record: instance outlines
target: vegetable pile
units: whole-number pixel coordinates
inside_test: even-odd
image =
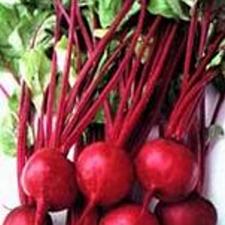
[[[222,130],[215,122],[224,97],[224,52],[225,48],[224,5],[218,1],[162,0],[102,0],[40,1],[20,1],[12,3],[0,3],[0,15],[4,15],[3,27],[8,27],[0,38],[0,69],[8,72],[16,84],[12,94],[0,83],[1,90],[8,100],[6,115],[0,122],[4,128],[0,133],[0,147],[9,154],[15,154],[17,158],[18,189],[21,205],[10,212],[4,221],[4,225],[52,225],[49,213],[67,209],[66,225],[181,225],[217,225],[217,214],[214,204],[202,197],[205,172],[205,161],[210,143],[216,135],[211,135],[213,127],[215,134]],[[221,93],[209,125],[206,124],[205,107],[205,90],[210,83]],[[156,138],[148,135],[157,130]],[[15,18],[10,18],[15,12]]]

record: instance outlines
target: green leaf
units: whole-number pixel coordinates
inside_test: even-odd
[[[0,128],[1,126],[0,133],[0,149],[3,153],[11,156],[15,156],[16,152],[16,128],[18,119],[17,114],[18,107],[19,103],[19,92],[17,89],[9,98],[7,104],[4,105],[4,109],[1,111],[0,118]]]
[[[121,0],[98,0],[98,12],[100,23],[102,27],[102,28],[106,28],[110,26],[116,15],[121,7]]]
[[[168,4],[167,0],[153,0],[149,1],[148,9],[150,13],[154,14],[155,15],[159,15],[163,16],[167,18],[177,18],[177,14],[175,13],[174,12],[170,5]]]
[[[174,13],[175,14],[181,19],[186,20],[188,20],[188,18],[189,20],[188,15],[185,14],[182,8],[182,4],[181,0],[167,0],[168,5],[170,6]]]
[[[42,103],[44,90],[45,90],[50,79],[50,62],[42,48],[38,48],[34,49],[30,49],[25,52],[23,56],[20,60],[20,72],[23,78],[32,92],[33,101],[38,111],[41,109],[41,105]]]
[[[0,4],[0,25],[1,29],[0,36],[0,69],[4,70],[7,63],[10,66],[13,72],[18,74],[19,60],[25,51],[31,47],[42,47],[47,49],[52,46],[53,38],[52,32],[55,22],[55,16],[48,10],[43,10],[41,11],[35,10],[31,13],[24,5],[18,4],[14,5],[10,7]]]
[[[15,156],[16,152],[16,145],[15,130],[16,126],[15,125],[15,121],[12,115],[11,114],[7,114],[9,115],[6,115],[0,119],[0,127],[1,125],[0,134],[0,150],[4,153],[11,156]]]
[[[20,23],[17,25],[12,33],[9,38],[9,42],[14,49],[20,54],[25,50],[31,47],[35,48],[37,46],[41,46],[45,48],[49,47],[51,45],[52,35],[51,35],[46,31],[48,30],[52,30],[54,26],[55,18],[55,16],[51,16],[50,17],[48,13],[39,13],[32,15],[31,15],[27,13],[20,19]]]
[[[8,37],[11,33],[16,25],[18,24],[19,20],[19,18],[15,9],[16,8],[9,8],[1,4],[0,5],[0,25],[1,29],[0,36],[0,48],[5,48],[10,47],[7,45],[9,45],[8,41]]]

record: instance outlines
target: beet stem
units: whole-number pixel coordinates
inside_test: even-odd
[[[190,68],[193,55],[194,42],[196,34],[197,24],[198,18],[197,7],[195,6],[193,10],[193,14],[189,28],[187,44],[185,60],[184,67],[184,71],[182,87],[185,87],[187,84],[189,79],[190,73]]]
[[[30,93],[24,82],[22,84],[21,101],[20,99],[19,116],[18,127],[17,146],[17,179],[19,194],[20,200],[22,204],[26,204],[27,202],[27,197],[23,191],[20,181],[21,174],[26,161],[27,151],[27,125],[29,116],[30,104]]]
[[[138,70],[140,66],[141,60],[148,44],[150,38],[153,37],[155,32],[161,21],[161,17],[157,17],[153,24],[150,27],[150,28],[141,48],[139,57],[140,58],[135,61],[134,62],[131,69],[131,73],[127,81],[127,84],[125,88],[124,92],[122,96],[121,102],[120,102],[115,121],[114,130],[114,138],[117,138],[117,135],[119,135],[119,132],[122,124],[123,116],[124,113],[123,112],[124,108],[129,97],[129,92],[130,94],[132,84],[134,80]]]
[[[139,18],[138,24],[133,37],[131,41],[131,43],[126,54],[121,63],[118,69],[111,80],[108,83],[102,92],[98,97],[92,106],[89,110],[81,120],[80,122],[65,142],[64,144],[63,151],[68,151],[68,150],[76,141],[80,134],[86,126],[92,119],[96,111],[105,99],[107,95],[113,88],[121,77],[121,75],[126,67],[127,64],[132,56],[138,38],[142,31],[145,15],[145,10],[146,4],[142,4],[141,8],[141,12]]]
[[[172,78],[180,61],[185,48],[185,40],[178,46],[180,46],[173,59],[167,64],[163,77],[163,81],[164,81],[161,86],[159,91],[160,95],[158,96],[156,105],[153,110],[151,114],[149,114],[147,121],[144,122],[145,126],[141,126],[144,127],[140,130],[139,134],[132,145],[130,146],[133,146],[132,150],[132,155],[135,156],[138,152],[138,151],[141,147],[141,146],[145,141],[149,134],[152,128],[160,117],[160,110],[162,105],[164,101]],[[159,136],[165,136],[163,135],[165,134],[161,135]]]
[[[84,38],[85,42],[86,45],[89,53],[91,53],[93,50],[93,44],[91,40],[90,35],[89,35],[85,25],[82,18],[80,10],[78,3],[78,0],[74,0],[76,1],[76,11],[77,21],[80,28],[82,34]]]
[[[118,26],[132,5],[133,1],[134,0],[126,0],[122,8],[119,12],[115,19],[106,35],[102,38],[98,44],[95,49],[90,55],[87,61],[83,67],[82,68],[77,77],[76,83],[75,83],[70,92],[68,101],[66,107],[66,111],[67,113],[71,111],[71,110],[74,106],[74,102],[77,96],[78,91],[82,83],[86,78],[86,77],[94,63],[97,63],[101,55],[112,38]]]
[[[62,134],[62,138],[61,142],[63,143],[64,141],[73,130],[81,114],[83,109],[87,104],[89,100],[89,99],[93,93],[93,92],[98,84],[102,79],[105,75],[105,74],[108,69],[120,52],[123,47],[127,44],[128,39],[125,41],[120,43],[118,47],[114,52],[109,58],[101,70],[97,76],[96,74],[96,79],[92,80],[92,82],[87,89],[83,94],[81,98],[79,103],[78,103],[76,112],[72,115],[70,120],[64,130]]]
[[[34,225],[43,225],[44,223],[45,218],[46,214],[46,209],[44,200],[40,199],[42,200],[38,200],[37,205],[35,216],[35,220]]]
[[[175,133],[179,133],[179,134],[176,138],[180,139],[182,135],[180,136],[181,132],[183,135],[184,131],[183,129],[182,129],[180,124],[183,124],[183,119],[187,117],[190,113],[188,109],[192,104],[196,106],[196,105],[192,103],[194,98],[195,100],[202,92],[205,86],[216,76],[216,72],[214,70],[210,70],[206,73],[205,77],[193,86],[191,90],[189,90],[188,94],[182,99],[181,104],[179,100],[175,106],[176,112],[176,117],[174,118],[173,112],[169,120],[166,130],[165,135],[168,138],[173,137]],[[185,128],[187,124],[182,127]],[[185,116],[184,115],[184,111],[185,113],[186,111]],[[190,123],[191,124],[189,120],[188,123]]]
[[[186,87],[181,90],[181,93],[179,98],[176,104],[176,106],[171,115],[168,123],[167,130],[171,130],[171,131],[175,128],[172,127],[179,123],[176,121],[179,120],[179,116],[176,114],[180,114],[181,110],[180,111],[180,107],[183,107],[183,99],[186,98],[186,93],[188,93],[192,87],[197,83],[195,82],[199,82],[199,80],[203,79],[205,79],[201,77],[205,74],[204,71],[205,70],[207,65],[210,61],[218,47],[224,36],[223,34],[220,34],[216,39],[209,47],[208,51],[206,54],[205,58],[203,58],[193,75],[192,77],[186,86]],[[169,133],[172,134],[170,131]]]
[[[111,108],[110,109],[110,104],[108,99],[106,99],[104,103],[104,108],[105,124],[105,139],[109,141],[112,139],[113,122]]]
[[[49,146],[52,132],[53,120],[52,122],[53,116],[54,102],[54,98],[56,86],[57,67],[57,56],[55,50],[53,53],[51,67],[51,76],[50,81],[48,94],[47,101],[46,120],[46,137],[45,144]],[[56,15],[56,26],[54,32],[54,37],[55,41],[54,46],[56,46],[60,36],[60,27],[61,15],[59,15],[58,7],[56,6],[55,5]]]
[[[59,138],[61,134],[65,115],[65,99],[67,94],[68,88],[68,80],[70,69],[70,65],[72,53],[73,43],[73,37],[74,27],[76,22],[75,17],[75,1],[72,1],[71,10],[71,22],[69,30],[69,34],[67,50],[66,58],[64,68],[62,79],[62,87],[60,95],[57,113],[56,118],[56,127],[53,140],[53,146],[56,147],[59,145]]]
[[[122,146],[126,143],[128,136],[130,132],[134,127],[138,120],[141,114],[145,108],[148,102],[150,97],[152,94],[157,81],[163,69],[164,64],[173,40],[176,33],[177,28],[177,24],[175,24],[172,28],[170,33],[167,39],[166,43],[164,43],[164,48],[159,61],[158,60],[158,64],[154,70],[155,71],[150,72],[149,76],[150,78],[147,83],[145,91],[137,106],[133,111],[130,117],[126,119],[125,123],[123,125],[121,133],[118,139],[117,146]]]

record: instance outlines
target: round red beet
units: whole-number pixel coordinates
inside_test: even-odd
[[[138,178],[141,183],[145,189],[153,193],[157,197],[164,201],[176,201],[181,199],[188,195],[196,186],[198,180],[199,174],[198,166],[194,158],[194,156],[189,149],[182,145],[170,140],[158,139],[153,141],[146,143],[142,148],[136,159],[136,170]]]
[[[77,178],[78,184],[81,190],[89,200],[97,204],[108,205],[117,202],[127,195],[129,191],[132,184],[133,178],[133,171],[132,164],[128,156],[123,149],[120,149],[109,144],[102,142],[97,142],[86,147],[79,156],[76,164]]]
[[[28,206],[21,206],[14,209],[8,214],[3,223],[3,225],[34,225],[35,215],[35,209]],[[48,214],[45,218],[44,223],[43,225],[52,225],[52,223],[51,219],[49,215]]]
[[[162,225],[216,225],[217,223],[217,215],[216,210],[212,204],[208,201],[203,198],[199,197],[197,198],[193,198],[176,203],[159,203],[157,206],[156,210],[159,220],[160,221]]]
[[[136,205],[126,205],[119,208],[115,209],[110,212],[100,221],[100,225],[158,225],[158,222],[155,216],[149,212],[143,210],[142,206]]]
[[[54,150],[46,149],[41,149],[34,153],[30,158],[26,164],[22,172],[21,182],[24,190],[27,195],[31,196],[35,199],[38,204],[40,200],[45,204],[44,206],[47,210],[56,211],[64,209],[70,207],[74,203],[77,191],[75,179],[75,172],[73,163],[66,159],[63,155],[58,152]]]

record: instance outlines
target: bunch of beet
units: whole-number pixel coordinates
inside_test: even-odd
[[[190,22],[185,22],[165,19],[159,16],[151,16],[147,11],[147,1],[141,0],[139,13],[134,17],[128,27],[120,30],[120,25],[132,6],[133,0],[126,0],[114,21],[104,36],[100,40],[93,36],[86,26],[77,1],[72,1],[69,12],[63,6],[60,1],[56,0],[55,5],[57,20],[55,31],[55,46],[61,35],[61,23],[63,19],[68,24],[68,44],[64,70],[62,74],[59,97],[55,105],[57,78],[57,54],[53,49],[51,77],[44,99],[41,114],[37,115],[36,136],[32,146],[28,146],[27,139],[28,128],[32,115],[31,91],[23,81],[19,114],[17,154],[18,170],[18,184],[21,206],[11,211],[5,220],[4,225],[52,225],[49,213],[68,209],[67,225],[216,225],[217,217],[214,206],[201,196],[204,173],[204,160],[208,144],[205,137],[204,104],[204,92],[206,85],[218,75],[217,66],[209,66],[211,61],[220,49],[220,44],[225,37],[225,33],[218,20],[214,21],[213,7],[205,3],[204,15],[199,13],[198,4],[194,8]],[[77,66],[78,70],[77,77],[73,85],[69,83],[70,68],[74,46],[78,47]],[[181,79],[176,97],[166,110],[165,103],[173,81]],[[115,49],[102,64],[102,55],[107,49],[112,40],[118,40]],[[158,127],[160,131],[156,139],[147,138],[154,127]],[[95,122],[95,115],[100,112],[104,115],[101,124]],[[155,209],[150,206],[154,199],[159,201]],[[81,56],[84,51],[88,56],[84,62]],[[84,42],[84,47],[79,49],[80,41]],[[210,33],[210,27],[213,23],[214,31]],[[69,153],[73,153],[72,159],[68,157]]]

